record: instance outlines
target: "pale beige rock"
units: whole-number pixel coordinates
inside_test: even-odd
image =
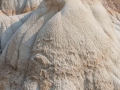
[[[5,14],[10,15],[14,15],[23,13],[31,11],[37,8],[38,5],[40,4],[41,0],[0,0],[0,8]]]
[[[2,52],[0,56],[0,90],[120,90],[120,45],[120,14],[114,11],[110,12],[111,11],[105,9],[100,0],[44,0],[36,4],[40,4],[39,5],[36,10],[22,14],[21,15],[23,9],[21,6],[19,13],[11,13],[7,12],[8,9],[2,4],[5,11],[0,11],[0,26],[1,50]],[[15,12],[19,6],[16,8],[17,3],[24,3],[19,0],[14,5],[10,3],[11,7],[15,7],[9,12]],[[27,3],[31,1],[33,5],[38,1],[26,0]],[[10,2],[5,1],[8,3],[8,8]],[[13,16],[7,16],[8,14]],[[13,15],[15,14],[21,14],[19,15]]]

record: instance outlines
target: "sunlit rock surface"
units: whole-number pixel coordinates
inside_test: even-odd
[[[0,60],[0,90],[120,90],[120,20],[119,7],[116,8],[116,6],[109,1],[97,0],[0,0],[0,53],[1,51]],[[110,7],[113,5],[114,8]],[[119,5],[119,0],[117,4]]]

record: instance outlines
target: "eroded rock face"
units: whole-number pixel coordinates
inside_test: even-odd
[[[15,15],[18,14],[16,15],[20,14],[35,10],[39,4],[40,4],[41,0],[0,0],[0,5],[1,3],[0,8],[6,15]]]
[[[107,5],[107,9],[109,7],[115,11],[120,13],[120,1],[118,0],[101,0],[106,8]]]
[[[120,57],[120,31],[119,33],[120,27],[120,17],[119,13],[113,12],[115,14],[112,14],[105,9],[101,1],[97,0],[44,0],[39,2],[39,5],[36,10],[22,14],[18,15],[8,16],[1,10],[0,15],[0,29],[1,47],[2,53],[0,57],[0,90],[120,90],[120,61],[119,63]],[[27,3],[31,0],[26,0]]]

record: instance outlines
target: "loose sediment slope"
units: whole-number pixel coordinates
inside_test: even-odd
[[[120,90],[120,61],[119,63],[120,57],[120,37],[119,32],[120,26],[119,15],[118,13],[113,16],[107,12],[107,11],[99,0],[43,0],[35,11],[28,13],[16,16],[4,16],[0,14],[1,19],[0,23],[1,27],[0,31],[1,43],[1,47],[2,53],[0,57],[0,90]]]

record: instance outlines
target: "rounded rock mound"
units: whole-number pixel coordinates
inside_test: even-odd
[[[0,36],[1,48],[2,52],[0,56],[0,90],[120,90],[120,61],[119,63],[120,57],[120,31],[119,33],[120,27],[120,15],[114,11],[114,16],[107,11],[104,7],[100,0],[42,0],[36,10],[23,14],[12,16],[7,16],[0,13]]]

